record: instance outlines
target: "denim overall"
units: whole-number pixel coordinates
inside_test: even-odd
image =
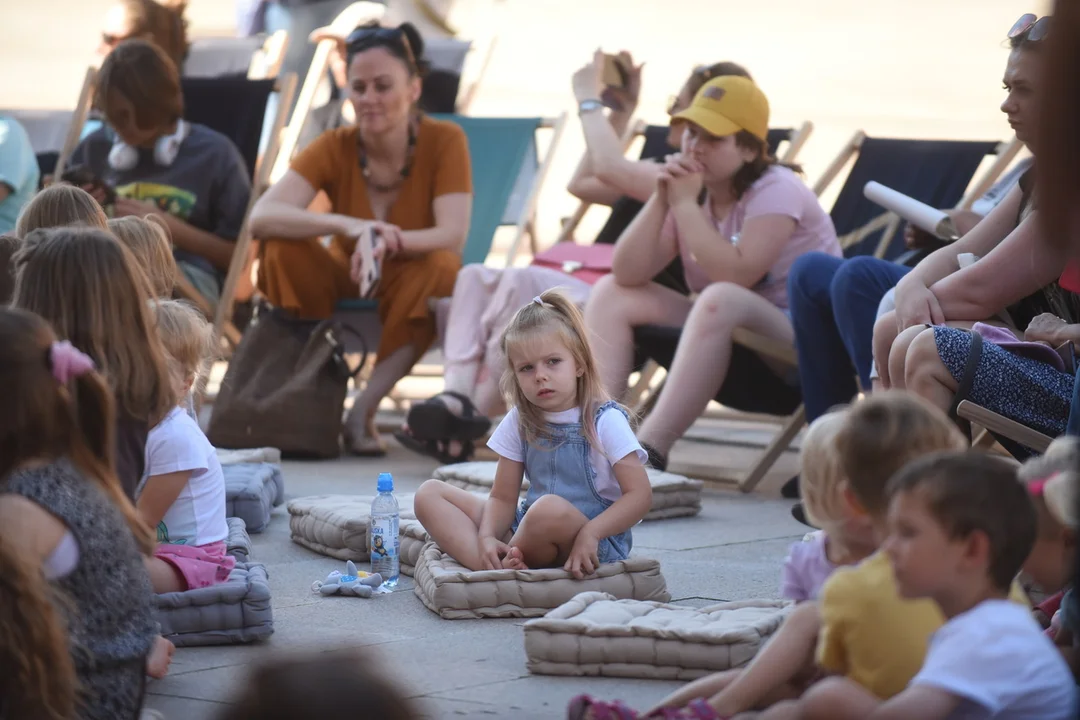
[[[565,424],[547,424],[547,437],[540,438],[535,446],[523,441],[525,473],[531,483],[525,499],[520,505],[512,530],[516,531],[519,523],[533,503],[543,495],[556,494],[568,501],[591,521],[614,503],[599,496],[595,486],[596,474],[590,462],[591,445],[584,435],[582,423]],[[619,534],[602,539],[598,542],[598,558],[600,563],[610,563],[628,558],[632,544],[631,530],[627,530]],[[615,408],[627,415],[617,403],[609,402],[598,408],[595,417],[597,422],[604,411]]]

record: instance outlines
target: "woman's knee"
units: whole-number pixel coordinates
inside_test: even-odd
[[[889,347],[888,354],[888,363],[890,380],[893,386],[906,387],[906,372],[908,351],[913,340],[926,329],[922,326],[915,326],[898,333]]]
[[[939,377],[942,371],[948,372],[939,355],[933,329],[924,329],[909,342],[905,356],[905,385],[914,390],[915,386],[929,377]]]
[[[842,305],[856,298],[865,296],[869,287],[878,285],[877,275],[881,265],[887,262],[871,256],[856,256],[844,262],[834,275],[830,290],[830,294],[834,305]]]
[[[830,288],[836,274],[845,264],[844,259],[818,252],[809,252],[796,258],[789,271],[787,280],[788,296],[793,302],[795,298],[820,301],[828,298]]]

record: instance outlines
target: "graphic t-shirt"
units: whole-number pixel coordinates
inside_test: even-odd
[[[109,165],[108,158],[115,136],[111,130],[103,127],[86,136],[75,149],[68,166],[86,166],[101,179],[115,188],[118,196],[152,203],[162,210],[198,228],[227,240],[235,240],[241,228],[251,193],[251,180],[240,152],[228,137],[203,125],[191,123],[189,133],[181,145],[174,161],[166,167],[155,162],[153,148],[138,148],[138,163],[130,170],[116,170]],[[175,258],[213,273],[218,271],[209,260],[176,247]]]

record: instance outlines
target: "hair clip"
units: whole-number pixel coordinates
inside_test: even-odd
[[[1028,483],[1028,488],[1029,492],[1032,496],[1039,497],[1043,495],[1047,484],[1062,473],[1060,471],[1056,471],[1045,477],[1034,480]]]
[[[532,301],[538,305],[542,306],[544,305],[544,301],[542,300],[540,296],[535,296]]]
[[[77,349],[69,341],[55,342],[50,346],[47,358],[49,367],[53,376],[59,384],[65,384],[70,380],[94,369],[94,362],[90,357]]]

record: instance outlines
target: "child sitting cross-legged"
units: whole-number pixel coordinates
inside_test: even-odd
[[[843,613],[835,608],[835,597],[826,609],[820,606],[819,594],[832,583],[830,578],[850,570],[841,566],[854,564],[870,555],[860,566],[874,567],[874,553],[882,535],[866,501],[861,500],[875,487],[882,493],[888,477],[911,459],[942,450],[962,448],[967,444],[946,415],[906,393],[880,393],[851,407],[819,418],[811,427],[803,445],[802,474],[808,514],[826,530],[819,546],[812,541],[795,545],[784,566],[783,595],[802,601],[745,669],[723,672],[695,681],[659,703],[642,717],[724,718],[748,710],[766,708],[782,700],[795,698],[822,672],[814,653],[821,633],[823,613],[829,617]],[[605,717],[603,709],[621,707],[580,697],[571,708],[570,718],[597,719]],[[832,672],[847,672],[847,668],[833,666]],[[911,673],[917,668],[921,653]]]
[[[600,383],[581,314],[566,294],[557,289],[547,291],[519,310],[504,332],[501,344],[509,365],[503,379],[504,391],[514,404],[487,444],[500,455],[492,492],[486,500],[437,480],[426,481],[415,495],[415,513],[432,538],[446,553],[470,570],[562,567],[579,579],[593,573],[600,564],[627,559],[631,546],[631,528],[645,516],[651,504],[651,488],[643,464],[647,456],[633,435],[625,410],[608,398]],[[519,505],[519,496],[525,472],[531,481],[526,499]]]
[[[1062,720],[1076,716],[1076,686],[1065,662],[1025,607],[1007,600],[1010,587],[1031,549],[1037,532],[1033,506],[1013,467],[1002,459],[972,451],[923,458],[902,469],[889,483],[888,537],[883,546],[895,574],[896,587],[903,598],[929,598],[947,620],[933,635],[924,663],[905,690],[884,701],[848,678],[831,678],[816,685],[802,698],[800,712],[789,717],[844,719],[886,718],[932,720],[980,718]]]
[[[1022,466],[1019,473],[1020,479],[1026,482],[1036,510],[1037,532],[1033,548],[1022,569],[1045,593],[1067,591],[1051,623],[1051,635],[1072,669],[1075,677],[1080,678],[1080,619],[1077,615],[1073,585],[1075,581],[1077,533],[1080,521],[1080,438],[1065,436],[1055,440],[1043,456],[1031,459]]]
[[[197,424],[180,405],[204,370],[210,354],[212,332],[209,324],[193,306],[181,301],[159,300],[153,304],[153,314],[166,356],[176,406],[149,432],[146,448],[146,474],[137,491],[136,508],[149,526],[157,529],[158,546],[153,557],[146,561],[155,593],[161,593],[199,588],[225,582],[236,561],[226,554],[227,525],[224,475],[215,450]]]

